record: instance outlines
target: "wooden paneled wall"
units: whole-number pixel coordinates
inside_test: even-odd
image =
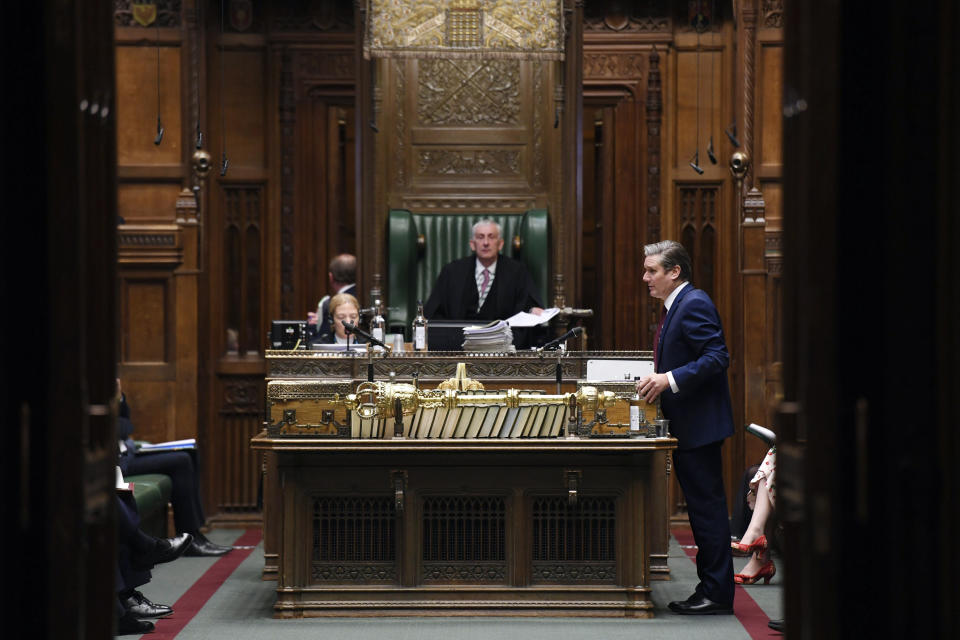
[[[199,437],[202,445],[207,508],[223,522],[244,521],[258,514],[258,461],[245,444],[262,423],[263,352],[271,319],[304,317],[326,292],[326,264],[344,250],[359,255],[361,298],[385,271],[383,216],[389,206],[442,210],[452,205],[504,211],[548,205],[553,220],[555,270],[565,277],[567,303],[595,309],[590,343],[603,348],[650,348],[658,312],[641,281],[640,245],[668,237],[684,241],[695,259],[695,284],[711,292],[720,310],[732,356],[730,375],[737,423],[771,423],[771,407],[780,395],[779,290],[781,220],[782,3],[766,0],[624,3],[607,0],[571,2],[571,32],[581,36],[563,63],[490,61],[481,65],[514,88],[500,98],[473,82],[456,115],[432,107],[430,91],[463,89],[448,61],[364,61],[360,55],[364,4],[343,0],[262,3],[159,0],[157,20],[144,27],[134,21],[130,2],[115,5],[119,187],[121,324],[120,365],[141,438]],[[740,431],[725,449],[728,489],[732,495],[744,468],[762,457],[763,446]],[[192,169],[198,129],[213,168],[205,178]],[[735,150],[747,154],[750,169],[740,184],[728,167]],[[158,89],[164,140],[155,145]],[[696,30],[690,17],[700,11],[709,15],[704,29]],[[696,153],[702,175],[689,166]],[[565,88],[582,82],[582,94]]]
[[[692,0],[685,3],[655,2],[626,9],[619,1],[585,3],[583,70],[585,113],[583,239],[584,303],[597,311],[593,337],[603,348],[651,348],[660,302],[650,299],[642,282],[640,245],[668,238],[683,242],[694,261],[694,284],[708,292],[716,302],[724,324],[731,356],[730,377],[736,424],[772,424],[773,409],[779,394],[779,303],[781,180],[780,122],[782,82],[782,25],[781,2],[740,0],[735,7]],[[724,449],[728,493],[733,497],[744,468],[762,459],[764,446],[740,430]],[[741,185],[731,175],[730,159],[737,150],[756,160]],[[692,19],[699,10],[707,15],[706,27],[695,30]],[[679,490],[673,487],[675,512],[682,513]],[[743,206],[749,189],[750,215]],[[702,173],[690,166],[695,160]]]
[[[114,3],[115,60],[117,83],[117,135],[118,213],[122,219],[118,234],[120,331],[118,372],[130,405],[137,438],[154,441],[192,437],[198,435],[198,406],[200,398],[198,337],[201,231],[189,168],[196,122],[196,84],[191,86],[189,69],[196,68],[197,21],[193,3],[158,1],[155,17],[147,28],[136,22],[132,2]],[[162,139],[158,135],[158,120],[163,129]]]

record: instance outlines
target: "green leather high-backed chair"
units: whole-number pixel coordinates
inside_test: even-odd
[[[503,254],[523,262],[531,274],[543,304],[550,307],[551,301],[548,295],[550,273],[549,220],[546,209],[534,209],[522,214],[456,214],[412,213],[407,210],[391,210],[388,215],[387,321],[390,332],[403,333],[409,339],[411,322],[416,313],[417,300],[426,301],[442,267],[449,262],[470,254],[469,242],[473,224],[481,219],[488,218],[500,223],[504,242]],[[519,238],[519,248],[514,246],[514,237]]]

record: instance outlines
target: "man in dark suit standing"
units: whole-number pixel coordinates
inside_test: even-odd
[[[660,396],[662,413],[670,422],[670,432],[679,442],[673,455],[675,471],[686,499],[691,526],[698,549],[697,571],[700,582],[688,600],[669,603],[670,610],[680,614],[729,614],[733,612],[734,585],[728,516],[722,473],[721,447],[723,440],[733,434],[732,409],[726,373],[729,357],[717,309],[707,294],[691,285],[692,268],[689,256],[681,244],[673,240],[644,246],[644,280],[652,297],[664,300],[664,310],[654,343],[655,373],[638,381],[637,391],[648,403]]]
[[[424,308],[425,317],[431,319],[468,320],[487,320],[506,319],[521,311],[527,311],[539,315],[542,311],[542,304],[537,295],[533,280],[523,263],[499,254],[504,244],[499,223],[485,218],[474,224],[472,236],[469,243],[474,255],[452,261],[443,267]]]
[[[332,333],[329,303],[332,296],[341,293],[346,293],[356,297],[356,276],[357,260],[355,255],[344,253],[333,258],[329,264],[328,271],[329,290],[333,293],[323,297],[318,304],[317,312],[308,312],[308,324],[316,327],[316,331],[310,335],[320,336]]]

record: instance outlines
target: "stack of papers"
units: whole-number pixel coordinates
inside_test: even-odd
[[[196,440],[192,438],[187,439],[157,443],[139,443],[137,447],[137,453],[143,453],[196,449]]]
[[[496,320],[486,325],[480,326],[469,326],[463,328],[464,341],[462,347],[464,351],[487,352],[516,352],[513,343],[513,335],[509,324],[503,320]]]

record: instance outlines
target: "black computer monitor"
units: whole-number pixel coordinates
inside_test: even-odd
[[[430,320],[428,326],[428,350],[433,351],[461,351],[463,343],[463,328],[469,326],[475,326],[479,324],[484,324],[483,321],[451,320]]]
[[[308,323],[304,320],[274,320],[271,325],[270,340],[270,348],[278,350],[306,349],[309,336],[307,330]]]

